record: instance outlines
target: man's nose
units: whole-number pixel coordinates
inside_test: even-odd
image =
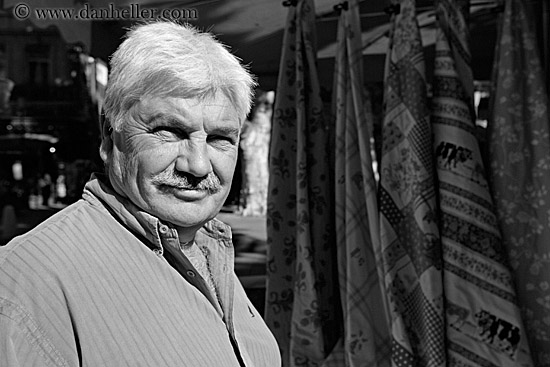
[[[204,177],[213,171],[208,152],[208,144],[204,141],[186,141],[181,144],[179,153],[176,162],[176,168],[178,171],[188,173],[196,177]]]

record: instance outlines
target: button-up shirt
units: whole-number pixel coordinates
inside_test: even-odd
[[[216,291],[212,292],[204,280],[181,251],[176,229],[140,209],[94,177],[86,186],[81,200],[59,212],[32,230],[0,248],[0,366],[87,366],[92,367],[157,366],[281,366],[277,343],[260,315],[249,300],[233,269],[234,256],[230,228],[214,218],[196,233],[195,240],[206,252]]]

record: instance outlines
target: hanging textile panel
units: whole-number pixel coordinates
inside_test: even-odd
[[[446,306],[448,360],[450,366],[532,366],[525,332],[517,304],[512,276],[507,264],[478,143],[475,134],[475,114],[473,108],[473,79],[470,63],[468,32],[464,14],[469,12],[469,1],[438,0],[436,7],[438,22],[434,74],[433,119],[435,151],[439,181],[441,228],[444,264],[444,283]]]
[[[340,293],[343,308],[344,334],[339,346],[343,351],[344,358],[339,365],[352,367],[369,366],[389,366],[390,343],[387,313],[374,251],[380,249],[378,213],[371,144],[373,117],[370,110],[369,100],[364,100],[361,42],[361,33],[357,0],[348,0],[348,10],[343,10],[339,17],[335,66],[336,118],[335,190],[336,194],[336,230]]]
[[[382,154],[380,166],[380,185],[379,189],[381,242],[383,259],[382,263],[391,314],[392,366],[445,366],[445,345],[440,243],[439,237],[430,122],[430,112],[427,105],[425,71],[423,52],[416,16],[414,0],[403,0],[400,4],[400,12],[392,17],[392,28],[386,66],[385,115],[382,130]]]
[[[489,139],[491,182],[504,243],[515,277],[519,301],[527,329],[536,366],[550,366],[550,158],[549,103],[541,63],[537,51],[535,35],[530,28],[530,19],[522,2],[517,0],[510,0],[505,2],[505,11],[497,51],[497,67],[494,80],[494,94],[492,100],[492,116],[489,126]]]
[[[313,0],[301,0],[289,8],[284,40],[274,112],[270,153],[270,168],[267,217],[268,251],[266,307],[266,321],[279,342],[284,366],[317,366],[322,362],[340,336],[341,316],[335,260],[333,195],[331,191],[332,180],[329,168],[328,129],[324,117],[315,61],[315,14]]]

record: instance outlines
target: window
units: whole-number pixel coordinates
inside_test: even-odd
[[[26,46],[25,50],[28,62],[29,78],[29,83],[37,85],[47,85],[49,81],[50,67],[50,49],[49,45],[37,44],[30,44]]]

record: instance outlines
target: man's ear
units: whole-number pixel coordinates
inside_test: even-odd
[[[104,163],[107,163],[113,149],[112,130],[110,121],[106,118],[104,113],[102,112],[100,116],[100,123],[101,141],[100,150],[100,156]]]

